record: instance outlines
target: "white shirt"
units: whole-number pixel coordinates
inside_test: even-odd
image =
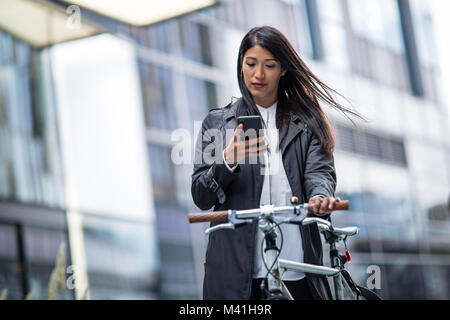
[[[269,166],[262,165],[263,169],[268,170],[264,172],[264,176],[263,187],[260,200],[260,205],[272,204],[276,206],[281,206],[290,205],[290,200],[292,193],[286,174],[282,160],[282,155],[278,148],[279,134],[276,128],[276,113],[277,103],[267,108],[257,105],[266,127],[265,135],[268,143],[269,151],[264,153],[264,164],[269,164]],[[297,262],[303,262],[303,250],[301,234],[298,225],[282,224],[280,227],[283,234],[283,246],[280,253],[280,258]],[[255,242],[254,263],[253,278],[262,278],[266,276],[267,271],[262,261],[261,250],[264,234],[258,227]],[[292,281],[303,279],[306,274],[291,271],[287,271],[282,274],[282,280]],[[281,239],[278,228],[277,231],[277,246],[280,247]],[[224,163],[229,170],[233,172],[237,166],[230,168],[224,158]]]
[[[292,191],[288,181],[282,160],[282,156],[278,147],[279,135],[276,125],[276,113],[277,103],[267,108],[257,105],[266,127],[266,135],[269,151],[264,153],[264,164],[269,164],[268,166],[263,165],[264,170],[265,168],[263,187],[260,200],[260,205],[272,204],[276,206],[281,206],[290,205],[290,199],[292,196]],[[283,234],[283,246],[280,253],[280,258],[299,262],[303,262],[303,251],[301,234],[298,225],[282,224],[280,227]],[[254,262],[254,269],[253,278],[261,278],[266,276],[267,271],[262,261],[261,250],[264,234],[258,227],[256,239]],[[282,280],[299,280],[305,277],[305,274],[291,271],[287,271],[282,274]],[[278,228],[277,231],[277,244],[280,248],[281,240]]]

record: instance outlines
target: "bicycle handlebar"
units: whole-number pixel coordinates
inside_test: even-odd
[[[188,218],[190,223],[211,222],[227,222],[229,215],[229,211],[213,211],[215,212],[201,213],[189,213]],[[349,204],[349,200],[344,200],[337,203],[334,211],[339,210],[348,210]],[[252,209],[248,210],[244,210],[236,211],[237,216],[241,213],[248,213],[250,210],[254,213],[262,212],[262,209]],[[308,209],[308,213],[313,213],[312,205],[306,203],[300,206],[296,206],[298,210],[300,207]]]
[[[188,215],[189,221],[190,223],[209,222],[227,222],[228,220],[228,211],[214,211],[216,212],[202,213],[189,213]]]

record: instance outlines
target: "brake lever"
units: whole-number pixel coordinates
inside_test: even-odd
[[[213,232],[223,229],[229,229],[233,230],[238,226],[245,224],[250,223],[254,220],[250,219],[244,219],[244,220],[236,218],[236,210],[229,210],[228,213],[228,218],[229,222],[227,223],[220,224],[210,228],[206,229],[205,234],[208,235]]]
[[[233,223],[229,222],[228,223],[220,224],[213,227],[207,228],[205,232],[206,235],[210,235],[209,234],[218,230],[225,229],[230,229],[234,230],[235,229],[235,225]]]
[[[303,225],[308,225],[313,223],[322,224],[326,226],[327,226],[332,232],[333,228],[332,224],[328,221],[320,218],[314,217],[307,217],[309,218],[305,218],[302,222]]]

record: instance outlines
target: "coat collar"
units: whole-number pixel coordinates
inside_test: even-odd
[[[242,98],[239,98],[238,100],[231,103],[228,106],[224,107],[228,109],[225,112],[225,120],[227,121],[232,118],[237,116],[237,111],[240,106],[241,106],[242,102]],[[300,117],[296,114],[292,112],[290,112],[291,121],[293,121],[295,123],[299,122],[303,122]]]

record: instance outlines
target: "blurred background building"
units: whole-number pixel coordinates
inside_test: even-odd
[[[35,0],[3,0],[0,13],[0,290],[8,288],[8,299],[21,299],[31,290],[35,299],[46,299],[49,279],[61,244],[66,244],[66,265],[74,266],[76,290],[64,290],[60,298],[121,299],[201,299],[206,238],[203,231],[207,225],[188,225],[187,212],[197,211],[190,194],[192,164],[175,164],[171,159],[172,147],[178,143],[172,133],[181,127],[192,135],[191,150],[197,133],[193,122],[203,120],[209,109],[228,104],[232,96],[240,97],[236,76],[236,66],[239,44],[246,32],[254,26],[269,25],[277,27],[290,39],[300,55],[321,79],[346,97],[370,122],[359,122],[359,136],[348,120],[329,108],[324,107],[336,128],[338,143],[335,155],[339,197],[351,200],[350,212],[335,214],[334,222],[339,225],[358,225],[361,233],[348,243],[353,258],[348,270],[363,286],[370,275],[368,266],[377,265],[381,271],[381,288],[376,291],[385,299],[450,299],[450,293],[450,147],[447,104],[443,95],[442,75],[434,37],[433,16],[426,0],[223,0],[212,6],[204,0],[202,9],[188,8],[189,15],[172,10],[170,19],[160,21],[131,19],[146,11],[112,13],[101,7],[91,7],[83,1]],[[67,277],[74,276],[69,268]]]

